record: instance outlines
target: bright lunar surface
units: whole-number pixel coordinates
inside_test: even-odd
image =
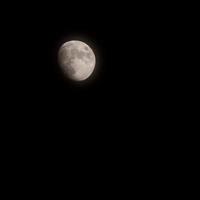
[[[64,75],[75,81],[82,81],[86,79],[91,75],[94,70],[96,62],[96,59],[94,53],[90,47],[86,44],[80,41],[72,40],[74,41],[69,41],[63,44],[60,48],[58,54],[58,61],[62,71],[63,71]]]

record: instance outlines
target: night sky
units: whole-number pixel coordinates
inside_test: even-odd
[[[183,85],[176,77],[180,77],[183,69],[179,62],[179,50],[184,44],[179,29],[181,18],[176,11],[180,6],[171,5],[139,1],[139,3],[120,1],[66,1],[61,2],[57,1],[51,2],[21,2],[17,1],[1,5],[0,19],[1,49],[0,79],[1,83],[0,90],[1,106],[0,110],[1,120],[1,163],[6,170],[1,172],[6,176],[6,181],[12,184],[16,188],[16,193],[11,188],[6,195],[28,192],[31,197],[39,190],[45,193],[43,198],[55,192],[55,199],[64,199],[57,197],[63,193],[64,198],[71,192],[74,198],[78,193],[82,198],[89,194],[94,200],[101,195],[111,198],[121,192],[121,199],[127,199],[128,191],[134,196],[137,190],[140,196],[159,193],[168,194],[170,187],[177,191],[177,182],[174,178],[182,181],[185,177],[181,171],[185,163],[176,168],[176,163],[181,157],[189,154],[183,153],[177,144],[186,145],[180,141],[183,136],[178,123],[179,117],[185,111],[178,96]],[[69,40],[80,40],[88,44],[94,51],[97,63],[95,71],[89,79],[83,82],[74,82],[63,78],[57,62],[57,55],[60,45]],[[103,191],[110,192],[110,196],[103,195]],[[92,197],[91,191],[97,195]],[[162,183],[169,184],[165,187]],[[34,184],[33,188],[29,183]]]
[[[156,133],[166,128],[166,121],[162,117],[164,112],[169,111],[172,100],[168,94],[172,91],[173,71],[173,64],[170,60],[173,56],[171,43],[175,33],[169,26],[176,26],[169,22],[170,18],[165,15],[166,11],[164,6],[160,5],[159,10],[154,4],[123,4],[115,2],[112,8],[104,2],[82,3],[71,3],[67,1],[63,3],[50,3],[46,5],[38,3],[26,3],[15,9],[14,3],[11,10],[4,15],[2,26],[2,43],[5,47],[2,65],[2,99],[5,110],[4,119],[13,122],[13,126],[21,130],[22,138],[26,132],[36,141],[43,141],[50,140],[51,144],[59,146],[60,143],[83,141],[94,145],[101,144],[107,147],[111,144],[122,146],[138,138],[142,142],[158,138]],[[90,45],[96,54],[97,64],[94,74],[86,81],[79,83],[62,79],[57,62],[57,51],[61,44],[68,40],[80,40]],[[149,135],[152,130],[155,135]]]

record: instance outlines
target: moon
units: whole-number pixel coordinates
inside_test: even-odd
[[[75,81],[81,81],[85,80],[90,77],[94,70],[96,64],[96,60],[95,55],[91,48],[88,45],[81,41],[75,40],[70,41],[66,42],[60,46],[58,53],[58,62],[61,69],[65,76]]]

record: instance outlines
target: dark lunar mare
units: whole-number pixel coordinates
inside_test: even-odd
[[[71,49],[71,54],[73,58],[78,57],[76,58],[82,59],[85,55],[86,57],[86,52],[79,50],[75,48]]]

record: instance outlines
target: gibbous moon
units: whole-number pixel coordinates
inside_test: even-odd
[[[74,40],[65,43],[61,46],[58,52],[58,61],[62,71],[64,75],[73,80],[78,81],[82,81],[86,79],[91,75],[94,70],[96,62],[95,54],[94,53],[90,47],[86,44],[80,41]]]

